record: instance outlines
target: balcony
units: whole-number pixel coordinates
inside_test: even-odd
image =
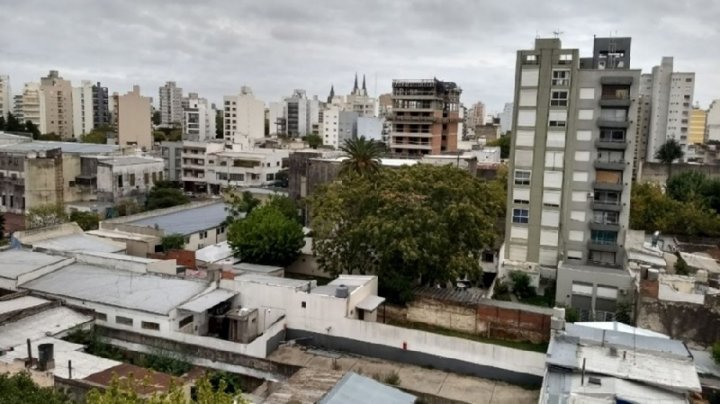
[[[620,251],[620,247],[618,246],[616,241],[612,242],[605,240],[594,240],[592,239],[588,241],[587,246],[589,250],[607,252],[611,252],[616,253]]]
[[[625,128],[625,129],[629,127],[630,123],[627,119],[623,120],[615,120],[607,119],[600,117],[602,118],[598,118],[596,122],[598,127],[603,128]]]
[[[591,222],[590,221],[589,226],[591,230],[620,232],[620,227],[619,223],[605,223]]]
[[[591,205],[593,210],[598,210],[618,212],[622,211],[622,206],[617,201],[605,200],[594,200]]]
[[[391,132],[390,137],[394,139],[407,137],[410,138],[428,138],[428,139],[433,137],[433,133],[425,132]]]
[[[626,150],[628,141],[624,139],[622,140],[615,140],[601,137],[595,141],[595,147],[599,149],[622,150]]]
[[[620,160],[618,161],[610,161],[594,160],[594,167],[597,169],[605,170],[624,171],[626,165],[625,161]]]
[[[429,123],[435,122],[436,118],[431,115],[409,115],[401,114],[403,115],[394,114],[391,119],[394,122],[431,122]]]
[[[601,182],[595,181],[594,183],[593,181],[593,186],[596,190],[615,191],[622,191],[624,186],[623,183],[619,183]]]
[[[604,76],[600,78],[601,84],[606,85],[632,85],[633,81],[633,76]]]
[[[631,104],[631,100],[627,97],[623,97],[607,96],[603,95],[599,101],[599,105],[603,107],[629,107]]]

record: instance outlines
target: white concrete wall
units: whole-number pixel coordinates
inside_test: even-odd
[[[97,184],[98,192],[104,192],[112,194],[113,199],[125,197],[135,194],[145,194],[162,178],[164,170],[164,162],[159,160],[142,164],[124,165],[110,165],[102,164],[102,159],[97,168]],[[131,185],[130,176],[134,174],[134,185]],[[118,187],[120,175],[122,178],[122,187]],[[145,180],[145,174],[147,174],[147,183]]]
[[[201,232],[194,233],[186,237],[189,241],[185,243],[184,250],[196,251],[209,245],[216,244],[227,240],[227,227],[219,226],[217,227],[206,230],[207,236],[201,239]],[[221,228],[225,229],[222,233],[218,232]]]
[[[226,143],[239,144],[247,144],[264,138],[265,116],[265,106],[264,102],[255,98],[251,91],[235,96],[224,96],[224,125],[223,132]]]
[[[73,129],[74,137],[78,138],[84,134],[86,134],[93,130],[94,126],[93,104],[92,89],[93,83],[90,81],[82,81],[82,85],[79,87],[74,87],[72,91],[73,117]]]

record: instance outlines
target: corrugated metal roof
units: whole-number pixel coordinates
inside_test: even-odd
[[[167,234],[180,234],[187,235],[219,226],[228,216],[225,203],[217,203],[199,207],[187,209],[161,215],[141,219],[126,223],[134,226],[153,227],[157,227],[162,230]]]
[[[416,402],[417,397],[381,383],[374,380],[357,374],[353,372],[348,372],[343,377],[318,403],[321,404],[364,404],[368,403],[387,404],[412,404]]]
[[[222,302],[234,297],[237,293],[224,289],[215,289],[215,290],[197,297],[179,306],[178,308],[187,311],[200,314]]]

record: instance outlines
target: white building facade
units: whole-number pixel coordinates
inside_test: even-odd
[[[716,141],[720,142],[720,99],[712,102],[709,109],[707,113],[706,128],[705,141]]]
[[[8,75],[0,75],[0,116],[7,118],[8,113],[12,112],[12,96],[11,92],[10,79]]]
[[[165,85],[159,88],[159,98],[161,118],[161,125],[166,126],[171,126],[174,124],[181,124],[183,119],[182,98],[182,88],[178,87],[174,81],[168,81]]]
[[[93,102],[93,82],[84,80],[79,87],[73,87],[72,91],[73,117],[73,127],[74,137],[79,138],[79,137],[92,131],[94,127]]]
[[[223,130],[224,138],[226,144],[238,145],[244,150],[248,150],[252,148],[256,142],[261,141],[265,135],[265,103],[254,96],[250,87],[243,86],[239,95],[224,97],[224,126]]]
[[[213,154],[208,157],[208,165],[206,178],[209,192],[213,194],[219,194],[223,188],[232,187],[258,187],[270,184],[275,181],[277,173],[283,169],[283,160],[289,158],[289,151],[281,149],[257,149],[250,151],[224,151]]]
[[[216,126],[216,111],[206,98],[199,98],[197,93],[189,93],[189,96],[183,100],[183,136],[184,140],[204,142],[215,138]]]

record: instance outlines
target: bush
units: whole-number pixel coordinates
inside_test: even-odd
[[[70,221],[77,223],[84,231],[93,230],[97,230],[99,225],[99,218],[97,214],[92,212],[79,212],[77,211],[70,214]]]
[[[150,210],[166,208],[188,203],[190,202],[189,198],[179,189],[175,188],[161,186],[155,185],[148,194],[146,204],[147,209]]]
[[[718,341],[713,344],[712,349],[712,356],[714,360],[717,364],[720,364],[720,341]]]
[[[181,234],[176,233],[174,234],[165,235],[162,239],[161,243],[162,247],[165,252],[172,250],[177,250],[182,249],[185,245],[185,237]]]
[[[571,307],[567,307],[566,309],[565,307],[565,321],[569,323],[573,323],[579,321],[579,314],[577,310],[575,308]]]
[[[689,275],[689,268],[686,262],[678,252],[677,255],[677,260],[674,266],[674,271],[675,269],[676,274],[681,275],[685,275],[685,276]]]
[[[384,383],[395,386],[399,385],[401,381],[398,372],[394,371],[393,371],[386,375],[384,379],[383,378]]]
[[[504,295],[508,293],[509,293],[509,288],[506,282],[502,281],[503,280],[499,280],[495,282],[494,295]]]
[[[534,297],[536,294],[535,290],[530,285],[530,278],[528,274],[520,271],[512,272],[510,276],[513,283],[513,292],[521,299]]]

